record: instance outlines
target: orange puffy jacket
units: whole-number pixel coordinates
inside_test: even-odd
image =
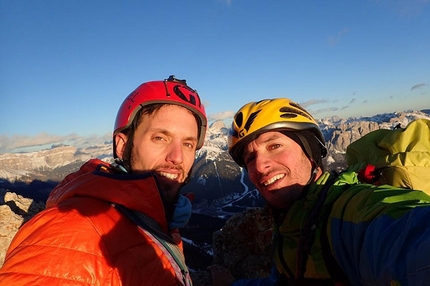
[[[99,160],[89,160],[78,172],[68,175],[51,193],[47,202],[47,208],[29,221],[18,231],[7,252],[5,262],[0,271],[0,285],[176,285],[191,284],[188,275],[184,278],[176,269],[169,254],[156,241],[114,207],[113,203],[120,204],[129,209],[145,213],[158,223],[164,233],[168,234],[168,225],[156,181],[153,176],[143,175],[115,174],[105,171],[110,169],[109,165]],[[177,233],[175,240],[182,251],[182,242]]]

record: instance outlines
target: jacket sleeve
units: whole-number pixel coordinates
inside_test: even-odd
[[[106,260],[103,256],[101,251],[104,247],[98,247],[99,241],[94,239],[94,229],[88,220],[76,213],[70,213],[66,215],[53,209],[49,209],[40,213],[21,227],[15,236],[7,252],[5,262],[0,271],[0,285],[94,285],[98,283],[97,278],[102,277],[109,281],[112,275],[117,275],[110,267],[106,267]]]
[[[328,234],[334,256],[353,285],[426,285],[430,279],[430,197],[421,191],[394,188],[386,185],[377,187],[373,185],[360,184],[349,187],[334,203],[328,223]]]

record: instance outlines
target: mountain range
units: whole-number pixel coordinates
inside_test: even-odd
[[[205,267],[211,264],[213,252],[212,243],[214,233],[221,229],[229,218],[252,207],[264,207],[264,202],[258,192],[247,177],[246,172],[235,163],[228,153],[227,140],[229,129],[222,121],[215,121],[209,126],[204,146],[197,152],[190,182],[181,191],[194,193],[193,208],[193,214],[189,223],[181,232],[185,240],[185,250],[195,263],[192,267]],[[35,152],[0,154],[0,190],[15,193],[38,202],[44,203],[51,190],[68,174],[76,170],[85,162],[91,158],[98,158],[107,162],[112,162],[112,142],[106,142],[89,147],[79,148],[74,146],[56,145],[48,149]],[[419,111],[408,111],[380,114],[369,117],[348,118],[330,117],[317,120],[325,138],[328,154],[323,162],[326,170],[335,170],[340,171],[346,167],[345,158],[345,152],[348,145],[368,133],[377,129],[392,129],[398,126],[404,127],[413,120],[421,118],[430,119],[430,109]]]
[[[209,126],[204,146],[197,152],[191,180],[183,189],[184,192],[192,192],[195,196],[193,208],[194,212],[212,216],[227,217],[249,206],[261,206],[263,203],[254,187],[247,177],[245,172],[231,158],[227,150],[227,139],[229,128],[221,121],[215,121]],[[112,142],[105,142],[100,144],[84,148],[62,145],[55,145],[48,149],[35,152],[0,154],[0,188],[7,189],[36,200],[45,201],[53,187],[68,174],[76,170],[90,158],[98,158],[104,161],[112,162]],[[317,120],[325,138],[328,154],[323,162],[327,170],[340,170],[345,168],[345,152],[348,145],[362,136],[376,129],[391,129],[398,125],[404,127],[410,122],[419,118],[430,118],[430,110],[423,110],[419,111],[408,111],[380,114],[370,117],[347,118],[331,117]]]

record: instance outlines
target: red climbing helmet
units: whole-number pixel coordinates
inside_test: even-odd
[[[153,81],[144,83],[137,87],[133,92],[129,94],[120,107],[117,115],[114,127],[113,137],[124,129],[128,128],[139,110],[146,105],[161,103],[174,104],[187,108],[196,115],[199,120],[198,125],[198,136],[197,149],[199,149],[203,146],[207,125],[207,121],[205,109],[196,90],[192,89],[186,84],[186,80],[182,80],[176,79],[173,75],[162,81]],[[117,157],[114,146],[114,157]]]

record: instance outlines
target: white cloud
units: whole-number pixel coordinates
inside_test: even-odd
[[[57,135],[44,133],[40,133],[34,136],[20,135],[16,135],[8,136],[0,133],[0,154],[5,153],[24,152],[30,150],[32,151],[49,148],[53,145],[61,144],[70,145],[76,146],[78,148],[92,145],[101,143],[112,140],[111,134],[106,134],[101,136],[97,135],[84,136],[80,136],[76,134],[63,135]]]
[[[231,111],[223,111],[225,112],[221,112],[213,114],[208,115],[208,121],[222,120],[230,118],[233,118],[235,114],[235,112]]]

